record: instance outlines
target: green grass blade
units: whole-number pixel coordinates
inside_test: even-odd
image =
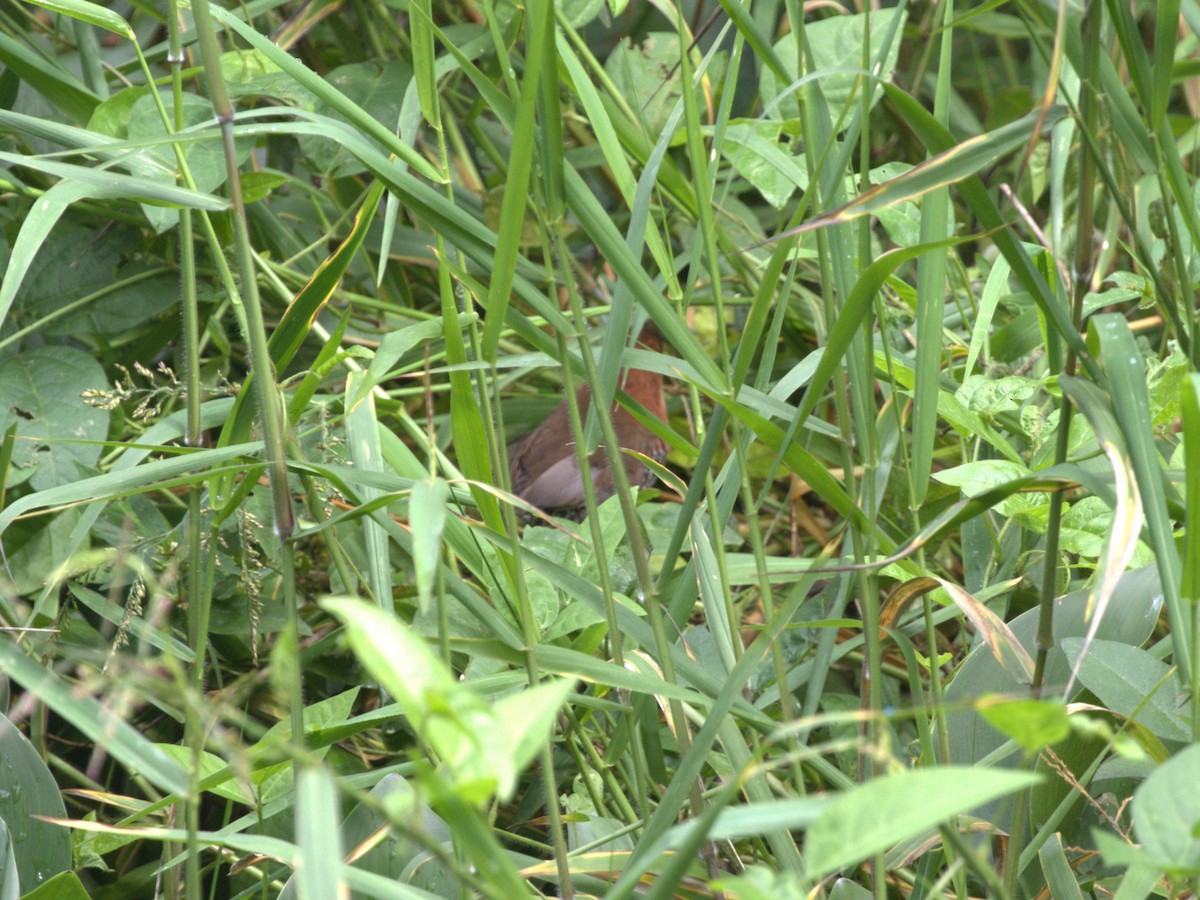
[[[1191,648],[1187,640],[1189,617],[1180,597],[1182,569],[1167,503],[1178,500],[1164,476],[1162,458],[1157,447],[1150,419],[1150,403],[1146,385],[1145,365],[1125,318],[1117,314],[1104,314],[1094,317],[1089,324],[1089,340],[1095,341],[1112,385],[1112,401],[1118,423],[1126,441],[1141,496],[1151,544],[1161,574],[1167,611],[1172,625],[1172,643],[1176,661],[1188,682],[1191,677]]]
[[[135,39],[135,35],[126,20],[116,12],[85,0],[29,0],[34,4],[43,8],[98,27],[128,39]]]

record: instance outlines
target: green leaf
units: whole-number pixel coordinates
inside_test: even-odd
[[[445,822],[424,803],[405,779],[394,773],[388,773],[370,791],[372,803],[356,805],[342,823],[341,833],[346,847],[357,848],[377,839],[379,831],[391,821],[404,821],[408,827],[404,831],[388,828],[386,835],[376,846],[355,860],[353,867],[433,892],[438,897],[449,896],[457,883],[452,871],[439,859],[430,857],[427,843],[450,847],[451,833]]]
[[[391,132],[395,130],[405,89],[412,76],[411,66],[398,60],[370,60],[339,66],[325,76],[324,81],[346,102],[354,104],[362,113]],[[346,177],[363,172],[364,166],[340,145],[336,138],[307,135],[300,138],[301,149],[318,171],[338,177]],[[315,105],[314,112],[335,118],[347,117],[341,101],[333,103],[329,97],[323,97]]]
[[[981,805],[1038,784],[1040,777],[1029,773],[960,766],[942,767],[907,771],[879,778],[840,794],[822,812],[808,830],[805,846],[809,878],[821,878],[887,849],[899,842],[931,830],[947,820]]]
[[[22,892],[21,881],[11,835],[6,821],[0,817],[0,857],[3,861],[0,865],[0,900],[17,900]]]
[[[198,140],[196,133],[180,132],[177,137],[183,142],[186,163],[194,183],[194,190],[210,195],[227,180],[227,170],[219,131],[214,126],[216,119],[211,103],[205,98],[186,92],[180,99],[184,128],[202,131],[204,136]],[[126,129],[128,139],[132,142],[163,140],[177,136],[165,129],[156,98],[144,92],[135,99],[130,108]],[[176,173],[178,166],[175,149],[166,143],[146,148],[141,152],[159,163],[163,175],[156,180],[173,187],[177,181]],[[161,233],[175,225],[178,220],[178,210],[146,205],[143,211],[157,232]],[[240,139],[235,144],[239,166],[248,159],[253,149],[253,141]]]
[[[1023,464],[1007,460],[994,459],[971,462],[939,471],[933,474],[934,479],[939,482],[959,487],[967,497],[974,497],[994,488],[998,488],[1031,474]],[[1048,495],[1041,493],[1016,493],[996,505],[996,510],[1004,516],[1017,516],[1033,507],[1045,506],[1048,501]]]
[[[272,330],[268,343],[271,360],[277,371],[284,370],[311,332],[313,323],[326,305],[358,254],[377,209],[383,188],[376,183],[370,190],[356,216],[352,230],[328,258],[320,264],[293,298],[278,325]],[[251,433],[256,409],[253,399],[253,383],[249,378],[243,385],[236,399],[235,409],[225,422],[220,441],[224,444],[243,440]]]
[[[1030,753],[1035,753],[1066,738],[1070,733],[1070,725],[1065,707],[1061,700],[1016,699],[1012,700],[993,697],[985,697],[977,701],[975,708],[984,719],[995,728],[1015,740]]]
[[[345,623],[349,643],[363,665],[396,700],[412,726],[432,748],[451,774],[460,797],[471,804],[481,804],[495,794],[507,799],[516,787],[516,778],[548,735],[553,716],[570,691],[571,682],[542,685],[492,706],[463,683],[459,682],[414,630],[372,606],[352,598],[328,598],[322,604]]]
[[[1071,504],[1067,512],[1063,514],[1060,541],[1061,549],[1094,560],[1101,557],[1105,542],[1114,531],[1114,511],[1101,497],[1087,496]],[[1139,543],[1134,558],[1135,568],[1154,563],[1152,554],[1144,543]]]
[[[1044,844],[1039,852],[1039,859],[1051,896],[1057,900],[1083,900],[1083,894],[1063,847],[1061,835],[1056,833]]]
[[[644,34],[636,45],[630,37],[618,43],[605,62],[605,70],[622,97],[640,114],[642,126],[648,134],[656,136],[661,133],[682,94],[681,76],[678,64],[681,51],[678,33],[666,31],[652,31]]]
[[[349,892],[342,875],[343,851],[340,830],[340,812],[337,786],[330,771],[315,767],[306,767],[298,773],[295,796],[296,808],[296,838],[304,865],[298,866],[289,882],[295,884],[297,894],[300,898],[345,897]]]
[[[980,645],[973,648],[955,674],[944,695],[946,705],[946,737],[950,746],[950,758],[956,762],[974,764],[993,754],[1010,740],[983,719],[975,709],[974,701],[987,694],[1026,694],[1029,688],[997,661],[988,647]],[[1100,621],[1096,637],[1137,645],[1147,639],[1158,620],[1162,607],[1162,594],[1156,569],[1149,567],[1124,574],[1116,588],[1123,602],[1111,606],[1106,616]],[[1054,606],[1054,630],[1056,639],[1083,637],[1088,631],[1088,591],[1080,590],[1057,599]],[[1031,654],[1036,652],[1037,608],[1022,613],[1009,623],[1010,630]],[[1045,685],[1064,685],[1070,675],[1070,662],[1061,647],[1055,645],[1047,657],[1044,681]],[[995,820],[1001,816],[1000,810],[986,809],[979,812],[983,817]],[[1006,821],[996,821],[997,827],[1007,827]]]
[[[16,863],[22,892],[30,891],[47,879],[72,868],[71,838],[67,829],[35,817],[66,818],[66,812],[60,791],[52,774],[39,753],[8,718],[0,714],[0,798],[0,820],[20,825],[8,834]]]
[[[850,99],[852,91],[864,89],[859,85],[863,56],[862,47],[867,25],[867,15],[837,15],[806,24],[805,31],[811,50],[811,70],[819,81],[821,92],[836,119]],[[782,120],[800,118],[799,103],[792,92],[786,93],[775,74],[764,67],[759,86],[767,116]],[[884,51],[884,42],[896,16],[900,17],[900,27],[907,19],[906,13],[899,9],[873,10],[870,16],[870,59],[876,63]],[[774,49],[792,80],[800,77],[795,35],[788,34],[774,43]],[[884,82],[890,81],[898,56],[901,42],[892,39],[880,64],[878,78]],[[876,90],[872,96],[871,105],[877,103],[880,95]]]
[[[495,706],[496,720],[502,725],[494,735],[497,762],[503,764],[507,770],[500,779],[500,796],[509,797],[516,784],[518,775],[531,764],[540,750],[546,745],[553,731],[557,714],[575,689],[574,680],[559,680],[541,684],[501,699]]]
[[[811,895],[801,879],[792,873],[781,873],[768,863],[748,866],[740,875],[724,874],[711,883],[711,887],[739,900],[805,900]],[[839,881],[833,890],[837,891],[846,881]],[[855,895],[841,894],[842,900]],[[871,896],[868,891],[864,893],[864,900]]]
[[[126,20],[115,12],[86,0],[30,0],[30,2],[49,10],[87,23],[111,32],[125,38],[134,39],[135,35]]]
[[[221,71],[226,80],[231,99],[235,100],[246,97],[264,97],[280,101],[286,105],[312,111],[318,106],[315,96],[300,85],[259,50],[239,48],[221,54]]]
[[[1069,660],[1078,665],[1080,682],[1099,698],[1105,706],[1123,717],[1133,719],[1156,735],[1167,740],[1186,741],[1191,737],[1189,702],[1187,694],[1171,667],[1142,649],[1115,641],[1097,640],[1091,643],[1082,659],[1080,655],[1084,650],[1084,642],[1078,638],[1066,638],[1060,643]]]
[[[13,301],[36,257],[44,245],[50,232],[69,206],[81,199],[96,196],[91,187],[76,182],[64,181],[54,185],[42,195],[39,203],[35,204],[23,221],[11,250],[0,288],[0,320],[6,319]]]
[[[1200,820],[1200,793],[1192,788],[1200,782],[1200,745],[1191,745],[1155,769],[1135,792],[1132,806],[1134,830],[1143,851],[1164,868],[1179,873],[1195,874],[1200,871],[1200,835],[1196,831],[1196,825]]]
[[[42,54],[36,53],[5,33],[0,33],[0,63],[11,73],[69,116],[75,123],[80,124],[87,121],[100,99],[74,75]]]
[[[118,91],[95,107],[87,124],[87,131],[94,135],[103,135],[118,139],[125,139],[128,133],[128,125],[132,106],[139,98],[148,95],[150,89],[145,86],[131,86]]]
[[[409,503],[409,514],[413,537],[413,561],[420,608],[427,611],[431,602],[437,571],[439,567],[443,533],[447,511],[446,507],[450,494],[448,485],[440,479],[421,480],[414,484]]]
[[[529,8],[526,28],[525,71],[517,101],[516,117],[505,172],[505,186],[497,231],[495,263],[488,286],[487,315],[482,342],[482,358],[494,362],[503,327],[520,249],[522,225],[529,200],[529,186],[535,149],[536,119],[544,54],[552,53],[554,45],[554,16],[552,7],[536,4]],[[469,477],[482,480],[488,479],[490,466],[478,464],[468,457],[462,471]],[[456,415],[454,423],[455,437],[462,447],[464,434],[458,424],[465,415]],[[552,160],[542,159],[543,167],[556,166]],[[468,409],[457,409],[459,413],[470,414]],[[560,154],[563,150],[559,147],[554,150]]]
[[[731,162],[738,174],[747,179],[774,208],[782,209],[796,190],[806,190],[809,181],[808,174],[803,164],[803,156],[791,153],[786,145],[780,143],[781,123],[769,121],[750,123],[733,123],[727,127],[721,149],[723,156]]]
[[[443,183],[443,176],[411,147],[399,140],[392,131],[329,81],[323,78],[231,13],[219,7],[212,7],[212,16],[240,36],[288,75],[358,129],[366,136],[375,140],[421,174],[436,183]],[[380,96],[388,89],[381,79],[375,88]]]
[[[105,391],[108,387],[102,367],[88,354],[67,346],[42,346],[19,354],[0,357],[0,397],[4,397],[4,406],[0,410],[0,433],[16,422],[17,428],[9,485],[27,481],[38,490],[75,483],[95,465],[100,455],[99,443],[107,437],[109,412],[86,404],[81,395],[86,391]]]
[[[89,896],[78,875],[73,871],[66,871],[58,874],[44,882],[41,886],[23,895],[22,900],[89,900]]]
[[[1192,374],[1183,387],[1182,395],[1183,449],[1188,475],[1186,487],[1186,528],[1184,539],[1182,593],[1195,610],[1200,599],[1200,375]]]
[[[1144,515],[1152,549],[1161,575],[1167,613],[1171,626],[1171,637],[1175,664],[1179,666],[1186,679],[1191,677],[1191,643],[1185,636],[1190,633],[1191,611],[1183,606],[1180,594],[1183,567],[1175,540],[1168,502],[1179,499],[1174,487],[1164,477],[1162,459],[1151,422],[1151,410],[1143,356],[1124,317],[1114,313],[1105,313],[1090,319],[1088,327],[1088,344],[1096,346],[1111,381],[1111,404],[1116,423],[1110,442],[1128,448],[1124,466],[1131,466],[1140,495],[1137,512]]]
[[[201,751],[199,762],[199,775],[204,785],[204,790],[229,801],[251,807],[255,805],[256,799],[243,785],[229,765],[220,757],[206,751]],[[193,763],[193,753],[191,747],[160,743],[156,745],[162,752],[176,761],[181,767],[190,768]],[[212,778],[220,773],[224,778]]]
[[[408,16],[414,73],[420,109],[426,122],[436,129],[440,129],[440,118],[435,61],[436,57],[432,25],[432,14],[430,0],[414,0],[421,14]]]

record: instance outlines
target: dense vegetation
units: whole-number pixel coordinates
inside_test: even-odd
[[[758,898],[1186,896],[1200,884],[1200,626],[1200,366],[1197,72],[1200,8],[1194,1],[898,3],[867,11],[835,3],[581,0],[260,0],[239,4],[0,0],[0,675],[0,896],[54,898],[649,896]],[[623,489],[580,522],[545,517],[509,494],[504,448],[583,382],[607,399],[629,364],[666,376],[669,455],[654,489]],[[602,444],[606,404],[575,423],[581,447]],[[664,337],[662,352],[632,346],[647,317]]]

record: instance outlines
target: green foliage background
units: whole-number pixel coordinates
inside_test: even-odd
[[[522,897],[1184,896],[1200,876],[1197,736],[1200,461],[1196,76],[1197,3],[892,3],[871,11],[799,2],[267,0],[238,5],[0,1],[0,646],[0,892],[6,897]],[[621,368],[659,371],[669,383],[668,463],[656,490],[621,490],[579,524],[540,517],[506,493],[505,447],[584,381],[616,402]],[[579,423],[579,446],[611,445],[605,402]],[[666,339],[662,354],[628,346],[647,316]]]

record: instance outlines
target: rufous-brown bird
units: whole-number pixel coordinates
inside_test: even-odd
[[[511,489],[515,495],[548,513],[575,518],[587,511],[574,437],[570,426],[568,404],[564,399],[532,432],[508,446]],[[668,449],[662,440],[638,421],[628,410],[615,403],[612,409],[613,424],[621,449],[635,451],[659,462],[665,460]],[[627,369],[618,382],[625,392],[662,421],[666,421],[662,375],[645,370]],[[614,483],[606,449],[602,444],[589,458],[591,475],[598,504],[614,494]],[[647,487],[655,481],[654,473],[637,458],[622,452],[623,463],[631,486]],[[647,323],[639,335],[639,345],[654,351],[662,351],[661,336],[653,323]],[[591,385],[584,384],[575,392],[580,414],[585,422],[591,398]]]

